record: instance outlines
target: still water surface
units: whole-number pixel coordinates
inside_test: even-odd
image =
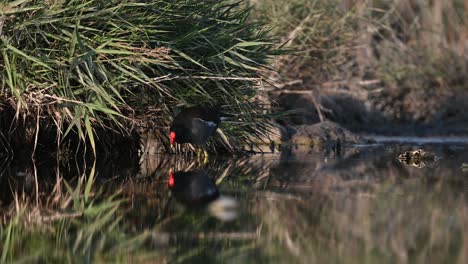
[[[420,168],[401,163],[395,158],[401,153],[415,148],[410,145],[397,145],[393,144],[362,148],[349,148],[339,157],[333,154],[298,151],[289,154],[254,156],[240,160],[216,160],[206,166],[204,171],[216,180],[221,197],[228,197],[237,201],[237,218],[232,221],[221,221],[222,217],[212,207],[218,200],[203,208],[184,205],[174,199],[168,199],[165,214],[151,209],[151,201],[144,193],[135,205],[136,211],[135,218],[152,220],[160,217],[164,223],[159,229],[161,237],[157,239],[162,245],[175,249],[169,259],[185,262],[221,262],[328,263],[332,262],[365,263],[468,263],[468,173],[462,171],[461,164],[468,161],[468,149],[463,145],[422,145],[425,150],[431,151],[439,157],[437,161]],[[163,179],[159,191],[164,193],[165,184]],[[140,222],[142,228],[149,223]],[[232,213],[233,208],[228,206],[228,212]]]
[[[237,159],[213,158],[205,165],[173,157],[149,156],[142,159],[138,169],[113,169],[109,166],[98,170],[97,183],[110,192],[120,189],[127,201],[120,210],[130,233],[152,232],[145,246],[148,251],[157,252],[156,262],[187,263],[458,263],[468,263],[468,173],[460,167],[468,161],[468,146],[460,143],[446,144],[382,144],[348,147],[339,155],[298,149],[275,154],[254,155]],[[418,167],[402,163],[396,159],[399,153],[421,147],[439,157],[435,162]],[[180,171],[190,171],[192,180],[181,180],[176,177]],[[174,191],[170,186],[181,182],[187,186]],[[171,169],[175,177],[171,180]],[[190,201],[195,195],[198,200]]]

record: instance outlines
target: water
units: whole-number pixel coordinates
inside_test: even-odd
[[[462,170],[461,165],[468,162],[468,146],[458,142],[447,144],[434,144],[427,142],[416,144],[378,142],[370,146],[348,147],[338,156],[333,153],[319,153],[301,149],[279,155],[265,154],[235,159],[213,158],[205,165],[172,157],[150,156],[141,161],[138,169],[124,169],[111,162],[97,168],[96,185],[102,187],[105,196],[120,190],[126,201],[114,214],[123,218],[119,224],[127,236],[146,234],[143,244],[135,251],[129,250],[124,261],[135,261],[149,254],[151,262],[194,263],[414,263],[468,263],[468,173]],[[205,176],[191,175],[194,177],[209,177],[220,195],[192,204],[186,195],[182,200],[169,186],[171,168],[173,172],[202,170]],[[401,153],[415,148],[422,148],[435,154],[438,158],[435,162],[426,164],[420,168],[402,163],[395,158]],[[53,190],[53,183],[38,186],[45,192]],[[96,260],[96,252],[90,252],[87,258]],[[34,187],[24,188],[26,193],[34,193]],[[56,175],[44,170],[39,173],[49,174],[52,180]],[[19,169],[10,169],[10,173],[18,173]]]
[[[419,145],[430,144],[468,144],[468,137],[457,136],[449,137],[409,137],[387,136],[372,136],[368,138],[380,143],[394,143],[399,144],[403,143]]]

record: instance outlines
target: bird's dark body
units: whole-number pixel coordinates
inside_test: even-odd
[[[203,205],[208,203],[218,198],[220,194],[216,185],[213,179],[202,169],[195,170],[186,172],[174,172],[173,177],[172,186],[170,186],[171,191],[177,200],[184,204],[191,205]]]
[[[183,110],[178,114],[176,115],[170,128],[170,130],[176,133],[175,143],[190,143],[200,145],[206,143],[216,130],[218,127],[221,120],[221,108],[218,106],[211,107],[205,106],[194,106]]]

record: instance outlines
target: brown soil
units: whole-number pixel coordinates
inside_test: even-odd
[[[348,90],[324,89],[314,102],[312,93],[289,91],[279,93],[276,97],[277,105],[275,110],[282,111],[296,111],[286,120],[293,126],[311,125],[320,122],[320,116],[315,102],[319,102],[319,108],[323,119],[332,121],[356,133],[372,133],[390,135],[413,135],[418,136],[441,135],[468,135],[468,103],[468,93],[458,93],[454,91],[449,91],[442,89],[395,89],[373,89],[374,93],[363,90]]]

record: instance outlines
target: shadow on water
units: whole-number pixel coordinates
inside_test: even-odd
[[[414,146],[393,144],[346,148],[338,157],[328,153],[293,151],[279,155],[256,155],[234,159],[215,158],[205,165],[179,158],[163,156],[149,156],[141,159],[138,168],[109,161],[97,165],[96,187],[102,188],[105,196],[120,190],[125,202],[115,214],[121,216],[128,232],[132,234],[151,233],[143,246],[150,252],[157,252],[164,260],[174,262],[211,262],[230,261],[234,262],[319,263],[341,262],[354,263],[466,263],[468,259],[468,173],[461,170],[461,164],[468,161],[468,149],[466,145],[423,145],[424,149],[432,152],[439,158],[433,163],[421,168],[406,165],[396,159],[399,153],[413,149]],[[34,172],[16,165],[4,170],[1,179],[2,192],[19,188],[29,195],[34,195]],[[41,199],[45,199],[54,186],[58,167],[46,164],[32,169],[37,174]],[[60,176],[72,180],[83,171],[61,168]],[[2,193],[2,207],[7,207],[12,198]],[[26,172],[23,178],[18,176],[20,172]]]

